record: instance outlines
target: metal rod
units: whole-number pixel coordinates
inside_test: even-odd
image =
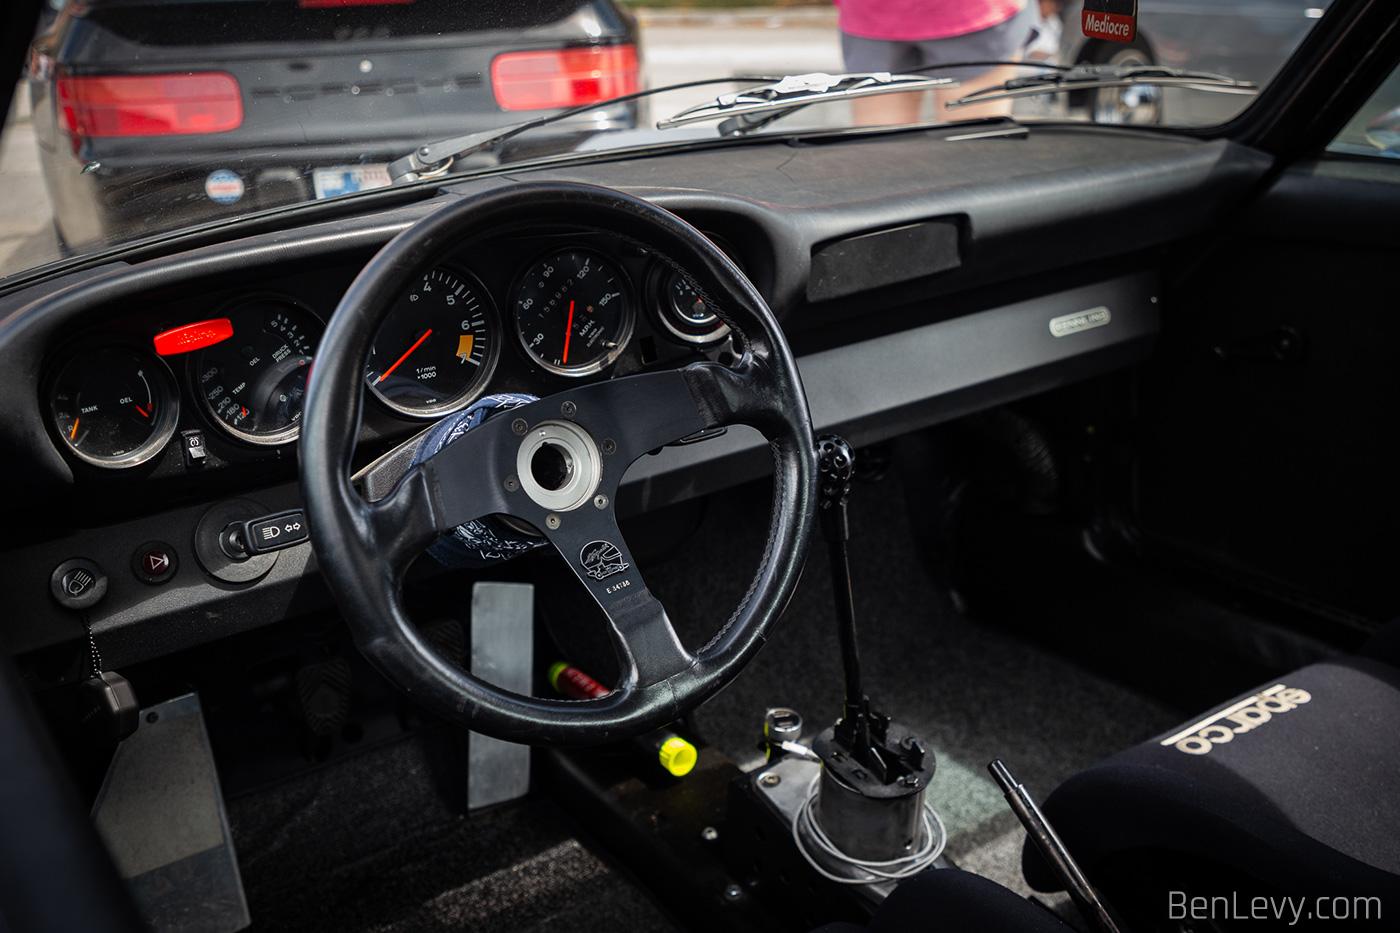
[[[828,538],[829,553],[836,608],[838,635],[844,676],[845,690],[843,715],[850,717],[864,712],[864,694],[861,676],[854,610],[852,582],[849,567],[847,542],[843,539]],[[844,502],[837,507],[845,511]]]
[[[857,643],[853,591],[848,556],[849,525],[847,511],[847,499],[854,470],[854,453],[847,441],[838,435],[822,435],[817,440],[820,482],[819,501],[820,527],[828,545],[836,612],[837,629],[845,684],[843,715],[857,729],[857,747],[862,754],[870,746],[867,702],[863,689]]]
[[[1120,929],[1070,853],[1024,787],[1016,781],[1001,760],[997,759],[989,764],[988,769],[1001,788],[1008,803],[1025,828],[1031,841],[1059,879],[1090,926],[1101,933],[1121,933]]]

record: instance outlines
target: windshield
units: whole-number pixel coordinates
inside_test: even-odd
[[[1273,0],[1212,4],[1171,0],[1141,0],[1131,43],[1091,37],[1117,0],[844,0],[830,2],[718,0],[181,0],[83,0],[44,12],[0,147],[0,277],[130,241],[300,203],[350,197],[418,178],[625,148],[653,149],[755,136],[999,118],[1167,126],[1207,126],[1225,122],[1251,103],[1251,95],[1169,85],[1146,77],[1001,98],[993,91],[1005,81],[1048,72],[1052,66],[1100,66],[1103,75],[1134,66],[1159,66],[1267,85],[1324,12],[1329,0]],[[659,130],[681,112],[785,75],[903,72],[950,80],[896,93],[860,92],[726,122],[724,114]],[[392,166],[428,143],[473,138],[412,172]],[[501,130],[532,120],[538,124],[492,141]]]

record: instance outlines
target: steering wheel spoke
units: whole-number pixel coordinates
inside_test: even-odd
[[[509,436],[508,425],[488,422],[409,469],[388,495],[365,506],[378,551],[391,566],[403,566],[439,537],[461,524],[492,514],[510,512],[505,480],[507,466],[500,454],[502,434]]]
[[[625,665],[621,686],[647,687],[690,670],[697,661],[682,645],[663,607],[646,586],[609,507],[601,510],[588,505],[560,517],[559,527],[546,529],[546,536],[607,617],[612,640]]]
[[[696,434],[714,425],[708,418],[706,409],[694,396],[682,371],[664,371],[619,378],[563,392],[518,411],[528,418],[538,412],[546,417],[572,422],[587,431],[596,442],[603,456],[605,474],[620,478],[620,473],[642,455]]]
[[[437,519],[439,507],[428,471],[416,467],[407,474],[387,497],[363,506],[370,532],[376,550],[389,567],[405,568],[409,561],[428,547],[441,533]]]
[[[681,371],[696,401],[697,408],[709,428],[743,423],[767,433],[783,424],[789,414],[783,410],[783,396],[770,388],[771,383],[761,362],[749,358],[740,368],[732,368],[713,363],[694,364]]]

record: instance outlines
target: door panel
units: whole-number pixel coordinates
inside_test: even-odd
[[[1395,271],[1400,264],[1400,241],[1393,219],[1400,214],[1400,163],[1361,164],[1338,160],[1290,168],[1210,249],[1168,281],[1158,355],[1142,374],[1133,512],[1137,529],[1145,539],[1207,563],[1239,583],[1369,625],[1400,615],[1400,588],[1396,587],[1400,498],[1396,458],[1400,428],[1400,368],[1393,357],[1400,338],[1400,302]]]

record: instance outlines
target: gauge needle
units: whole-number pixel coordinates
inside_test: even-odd
[[[372,385],[377,385],[385,379],[417,349],[427,338],[433,331],[429,329],[411,346],[403,353],[399,359],[379,376]]]
[[[80,417],[76,418],[74,424],[70,433],[70,440],[73,440],[76,436],[76,435],[80,421]]]
[[[144,417],[148,418],[150,417],[148,413],[138,405],[133,405],[138,412]]]
[[[572,323],[575,305],[575,301],[571,299],[566,327],[565,341],[561,363],[567,364],[570,337],[572,328]]]

